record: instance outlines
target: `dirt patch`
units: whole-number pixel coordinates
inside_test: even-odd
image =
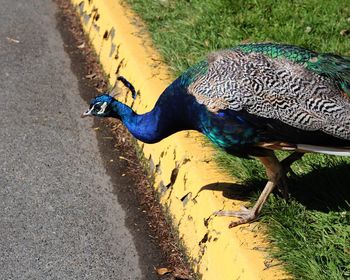
[[[158,201],[154,190],[150,183],[150,179],[140,161],[137,154],[135,141],[119,120],[95,119],[94,127],[99,143],[100,150],[106,165],[107,172],[118,185],[115,189],[119,201],[127,213],[126,224],[133,234],[140,257],[141,266],[147,278],[150,272],[164,279],[195,279],[194,273],[190,269],[185,257],[179,248],[178,243]],[[88,42],[83,32],[82,27],[73,7],[69,0],[55,0],[59,8],[57,16],[58,26],[65,43],[65,48],[72,60],[72,69],[78,78],[81,95],[87,101],[100,92],[106,91],[108,84],[94,51]],[[148,251],[151,246],[152,252]]]

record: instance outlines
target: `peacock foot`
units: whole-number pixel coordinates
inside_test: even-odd
[[[261,212],[262,208],[271,192],[277,187],[286,199],[289,196],[287,182],[287,174],[289,170],[291,164],[302,157],[303,153],[294,153],[289,156],[281,162],[280,162],[272,152],[269,156],[259,157],[260,160],[266,168],[266,172],[269,179],[267,183],[254,206],[250,209],[243,207],[238,211],[223,210],[215,212],[214,215],[219,216],[225,216],[236,217],[241,218],[237,221],[230,222],[229,228],[231,228],[242,224],[251,222],[257,219],[258,216]]]
[[[242,206],[241,207],[240,211],[223,210],[218,211],[214,213],[217,216],[224,216],[241,218],[237,221],[234,221],[229,224],[229,228],[235,227],[236,226],[254,221],[257,218],[258,214],[253,208],[251,209],[247,209],[246,207]]]
[[[275,188],[276,184],[272,181],[268,181],[265,187],[259,197],[253,208],[249,209],[245,208],[246,207],[241,207],[241,210],[237,211],[228,211],[224,210],[218,211],[214,213],[216,216],[228,216],[241,218],[237,221],[234,221],[229,224],[229,228],[235,227],[236,226],[254,221],[258,216],[259,215],[264,204],[267,198],[274,188]]]

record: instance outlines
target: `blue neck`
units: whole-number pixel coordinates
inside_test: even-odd
[[[136,114],[130,107],[118,101],[114,101],[112,105],[114,113],[115,113],[114,117],[120,118],[129,131],[134,137],[143,142],[150,143],[158,142],[160,137],[162,136],[157,129],[156,124],[159,117],[159,110],[152,109],[154,110],[145,114],[141,115]]]
[[[112,105],[113,111],[110,116],[121,119],[123,123],[134,137],[143,142],[148,143],[156,143],[170,135],[179,131],[189,129],[193,129],[187,120],[186,121],[188,114],[182,98],[173,98],[173,93],[168,94],[164,94],[160,97],[155,106],[150,112],[140,115],[136,113],[128,106],[118,101],[113,101]]]

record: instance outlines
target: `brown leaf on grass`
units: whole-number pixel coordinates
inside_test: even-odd
[[[346,29],[344,29],[340,31],[340,35],[345,37],[346,36],[350,35],[350,30]]]
[[[242,40],[241,39],[240,44],[246,44],[251,42],[251,39],[247,38]]]
[[[159,276],[163,276],[163,275],[171,273],[173,271],[169,268],[159,268],[157,269],[156,270],[156,271]]]

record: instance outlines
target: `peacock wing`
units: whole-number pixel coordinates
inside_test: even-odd
[[[200,74],[192,75],[192,79],[188,86],[188,93],[192,94],[200,104],[204,104],[208,110],[214,113],[223,110],[245,111],[259,117],[274,119],[293,127],[308,131],[320,131],[342,139],[350,140],[350,98],[343,94],[338,85],[333,79],[310,70],[301,63],[294,62],[284,57],[272,57],[262,52],[248,52],[238,49],[216,52],[209,55],[206,63],[207,67]]]
[[[350,59],[338,55],[327,53],[318,53],[301,47],[283,44],[265,43],[257,43],[255,44],[246,44],[237,46],[234,50],[239,50],[248,53],[260,53],[275,59],[286,59],[290,61],[301,65],[312,72],[331,79],[338,84],[338,85],[350,98]]]

